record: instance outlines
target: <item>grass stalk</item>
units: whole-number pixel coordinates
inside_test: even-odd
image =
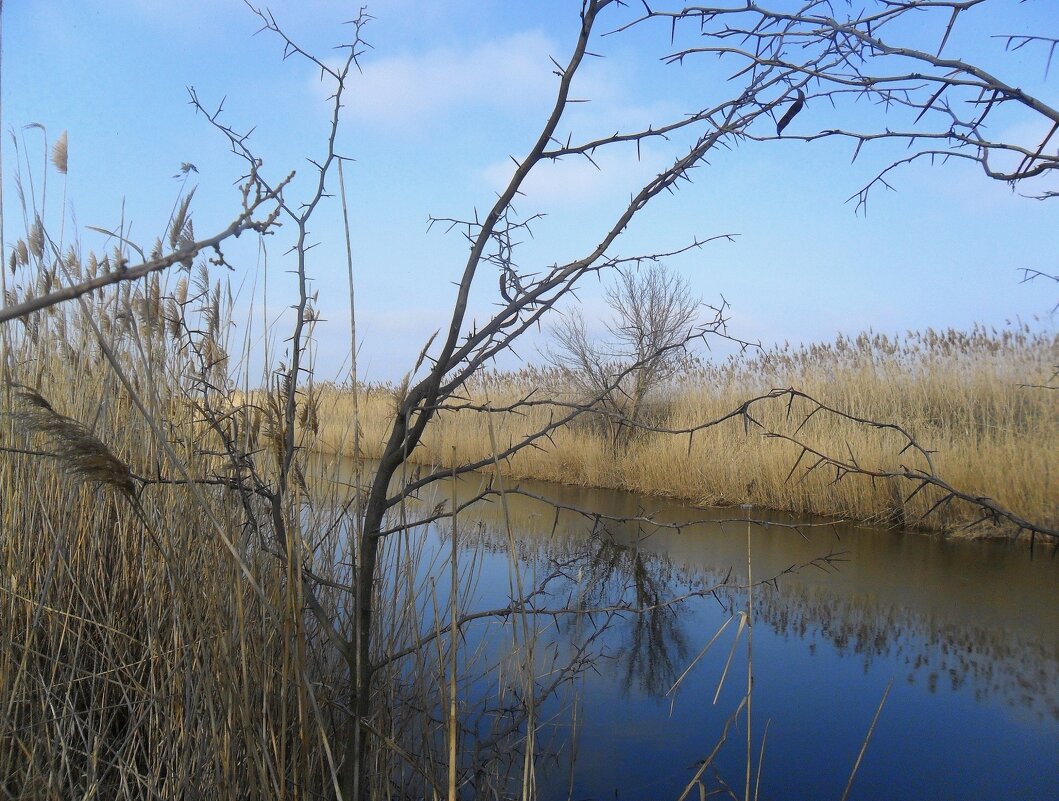
[[[754,588],[752,568],[751,526],[748,507],[747,512],[748,518],[746,532],[747,579],[746,644],[747,671],[746,676],[746,761],[744,799],[751,801],[750,793],[753,759],[752,712],[754,681],[753,666],[753,631],[754,621],[753,598]]]
[[[881,698],[853,766],[848,780],[843,791],[840,801],[846,801],[852,786],[854,779],[866,752],[876,726],[893,684],[893,679],[891,678]]]
[[[457,476],[454,469],[452,476],[451,501],[452,516],[451,521],[450,588],[450,623],[449,638],[450,642],[448,732],[448,801],[456,801],[457,749],[457,732],[458,728],[457,705],[457,663],[459,632],[458,626],[459,610],[458,535],[458,521]]]

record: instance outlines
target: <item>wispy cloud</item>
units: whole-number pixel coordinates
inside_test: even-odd
[[[470,49],[440,48],[421,53],[366,61],[362,75],[351,83],[349,114],[362,121],[390,129],[426,125],[442,116],[473,109],[476,115],[488,114],[490,110],[510,114],[543,107],[554,90],[555,79],[549,57],[556,49],[554,42],[542,33],[531,31],[500,38]]]

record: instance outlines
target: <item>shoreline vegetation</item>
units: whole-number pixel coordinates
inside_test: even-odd
[[[1053,463],[1059,439],[1059,389],[1056,385],[1059,338],[1051,329],[1022,323],[1008,328],[911,332],[895,336],[868,332],[822,344],[777,346],[718,365],[699,361],[654,395],[645,426],[680,430],[727,414],[751,398],[791,386],[823,403],[862,418],[899,425],[929,451],[936,472],[957,489],[987,496],[1029,519],[1056,524],[1059,480]],[[791,441],[775,437],[737,416],[691,437],[645,430],[616,448],[586,419],[558,431],[500,464],[505,475],[682,499],[698,506],[752,505],[771,509],[970,537],[1010,536],[1014,531],[980,519],[981,512],[958,500],[930,510],[944,495],[933,487],[909,497],[916,486],[906,480],[848,475],[836,481],[833,466],[808,470],[814,460]],[[410,461],[442,467],[492,458],[489,416],[499,450],[567,412],[561,404],[578,402],[572,381],[558,369],[528,367],[518,372],[491,372],[475,382],[462,409],[443,411]],[[927,467],[896,432],[820,415],[800,425],[810,407],[797,397],[789,411],[787,397],[756,403],[751,414],[771,432],[793,437],[823,453],[850,455],[861,466],[880,471]],[[354,456],[353,399],[350,389],[323,384],[309,396],[318,423],[313,449],[329,455]],[[368,384],[359,391],[360,454],[369,460],[380,455],[400,386]],[[489,415],[472,407],[501,408],[528,396],[544,403],[511,413]]]

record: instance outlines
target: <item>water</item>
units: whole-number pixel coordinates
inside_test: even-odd
[[[1059,559],[1009,543],[962,542],[860,527],[812,525],[800,529],[754,525],[749,532],[754,581],[776,580],[753,588],[752,766],[762,799],[840,799],[886,688],[892,686],[850,790],[850,799],[1059,799]],[[677,799],[692,782],[690,798],[700,798],[696,775],[707,793],[729,787],[743,798],[747,743],[745,713],[732,722],[714,760],[700,772],[744,697],[747,681],[746,632],[735,638],[745,608],[748,536],[743,510],[701,511],[621,493],[520,482],[518,487],[582,509],[618,517],[647,516],[672,525],[712,519],[672,531],[641,522],[609,524],[566,511],[558,517],[545,503],[509,495],[509,516],[526,589],[562,564],[563,572],[534,603],[539,607],[602,606],[627,601],[650,605],[689,592],[718,587],[717,593],[658,608],[648,615],[590,615],[534,618],[541,658],[564,655],[598,628],[593,665],[542,706],[538,772],[540,797],[584,799]],[[461,563],[479,562],[479,581],[464,597],[463,609],[503,607],[512,591],[507,528],[498,503],[460,517]],[[510,648],[517,617],[502,624],[471,624],[462,647],[482,659]],[[444,595],[448,531],[430,527],[420,531]],[[493,678],[463,687],[464,696],[489,687]],[[461,496],[480,486],[477,479],[460,481]],[[699,654],[723,626],[712,647]],[[773,523],[792,522],[771,514]]]

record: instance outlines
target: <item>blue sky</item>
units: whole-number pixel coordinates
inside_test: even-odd
[[[670,262],[708,303],[728,299],[733,334],[763,343],[813,341],[870,328],[885,332],[1045,317],[1055,304],[1054,284],[1020,284],[1022,267],[1054,272],[1059,238],[1055,204],[1021,198],[967,164],[915,166],[894,174],[895,192],[875,192],[865,216],[846,201],[899,150],[884,145],[866,150],[854,165],[850,143],[748,143],[714,154],[689,186],[648,206],[614,250],[625,255],[673,249],[695,238],[739,234]],[[236,129],[255,129],[251,142],[274,178],[296,168],[303,181],[326,136],[327,94],[312,67],[294,58],[283,61],[281,46],[240,2],[226,0],[67,2],[24,0],[5,4],[3,23],[3,121],[39,166],[42,134],[23,125],[41,122],[51,140],[67,129],[71,151],[67,195],[85,248],[99,243],[87,225],[116,226],[124,213],[134,235],[149,244],[165,225],[181,185],[173,176],[183,161],[197,165],[194,221],[200,236],[221,229],[237,214],[239,197],[233,185],[243,170],[220,136],[188,104],[188,85],[209,105],[225,100],[225,120]],[[578,2],[380,0],[368,7],[375,19],[364,32],[372,47],[352,83],[339,141],[340,152],[355,159],[348,169],[362,374],[374,380],[398,379],[411,365],[427,337],[445,323],[466,248],[459,234],[427,229],[428,215],[465,218],[487,208],[543,122],[556,83],[549,56],[565,61],[576,37]],[[601,40],[574,92],[592,101],[577,107],[561,131],[604,134],[697,110],[718,85],[718,70],[702,60],[673,68],[658,60],[670,50],[667,28],[659,26]],[[677,152],[654,142],[641,150],[617,149],[601,158],[602,173],[581,160],[559,163],[531,182],[520,212],[547,212],[522,255],[527,269],[569,259],[597,240],[609,215]],[[983,61],[1007,80],[1056,103],[1059,64],[1045,79],[1043,54],[1007,54],[990,33],[1046,32],[1057,24],[1049,4],[1011,1],[993,18],[971,11],[948,53]],[[342,229],[336,203],[324,208],[311,233],[320,244],[310,265],[322,315],[317,360],[320,376],[340,376],[348,355],[348,313]],[[243,243],[228,251],[238,270],[229,274],[241,308],[280,319],[291,297],[281,237],[270,243],[267,278],[257,252]],[[269,5],[291,38],[330,59],[359,4],[286,0]],[[4,136],[6,242],[22,232],[11,182],[16,152]],[[472,315],[483,320],[497,299],[495,274],[488,273],[473,298]],[[594,281],[580,294],[590,321],[604,310]],[[795,124],[831,126],[828,108],[812,107]],[[539,361],[537,339],[519,351],[528,361]],[[53,217],[58,214],[59,192],[49,189]],[[1011,132],[1032,123],[1012,118]]]

